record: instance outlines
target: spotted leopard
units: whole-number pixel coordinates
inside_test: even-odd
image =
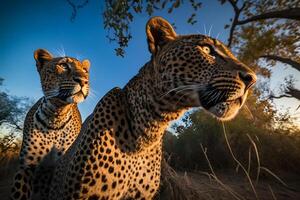
[[[11,195],[11,199],[17,200],[32,199],[33,189],[33,178],[36,168],[43,160],[46,155],[51,151],[51,157],[55,160],[65,153],[66,151],[73,142],[79,133],[81,128],[81,117],[77,107],[77,103],[81,102],[87,97],[89,90],[89,68],[90,64],[88,60],[80,61],[74,58],[68,57],[54,57],[47,51],[43,49],[39,49],[34,52],[34,57],[36,61],[36,66],[39,73],[44,96],[38,100],[28,112],[24,123],[23,140],[19,158],[19,168],[15,176]],[[35,189],[38,194],[38,189],[44,189],[37,186]],[[42,182],[47,180],[40,179]]]
[[[235,57],[227,47],[218,40],[204,35],[177,35],[171,25],[165,20],[159,17],[154,17],[148,21],[146,28],[147,38],[149,49],[152,55],[150,61],[145,64],[134,78],[127,83],[124,88],[115,88],[108,92],[98,103],[82,129],[79,136],[68,151],[60,160],[55,170],[50,190],[49,199],[54,200],[72,199],[105,200],[115,200],[134,199],[138,200],[153,199],[158,189],[160,182],[162,151],[162,136],[172,120],[178,119],[188,109],[194,107],[201,107],[214,116],[221,120],[229,120],[233,118],[244,103],[250,87],[256,82],[256,76],[252,71]]]

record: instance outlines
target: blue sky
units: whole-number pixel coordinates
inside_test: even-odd
[[[0,34],[0,77],[5,78],[4,88],[8,90],[10,94],[20,96],[27,96],[36,100],[42,96],[41,88],[33,57],[34,50],[38,48],[45,48],[55,55],[59,55],[63,50],[67,56],[75,57],[81,59],[88,59],[91,61],[90,80],[91,87],[94,94],[89,96],[87,100],[79,105],[82,115],[84,118],[91,112],[98,101],[107,91],[116,86],[123,87],[138,71],[140,67],[150,59],[150,54],[147,47],[145,32],[145,24],[149,18],[146,14],[142,14],[135,16],[134,21],[131,25],[131,30],[133,37],[127,49],[125,58],[115,56],[114,52],[115,44],[108,41],[106,37],[107,32],[103,27],[102,13],[104,8],[103,1],[99,0],[91,0],[87,6],[79,10],[76,18],[74,22],[70,21],[72,10],[65,0],[7,0],[1,2],[0,13],[0,25],[1,29]],[[155,15],[162,16],[172,22],[176,22],[176,33],[181,34],[201,33],[203,34],[211,28],[211,36],[216,37],[225,42],[229,33],[224,28],[224,24],[228,23],[233,13],[231,7],[226,4],[221,6],[217,0],[203,0],[203,6],[198,15],[198,23],[193,26],[187,24],[186,21],[192,9],[187,2],[179,9],[175,11],[170,15],[165,12],[156,12]],[[275,81],[272,81],[272,85],[276,86],[279,80],[289,73],[298,73],[294,71],[287,69],[280,65],[274,71]],[[290,100],[280,100],[277,105],[283,105],[284,110],[288,104],[294,112],[297,102]]]

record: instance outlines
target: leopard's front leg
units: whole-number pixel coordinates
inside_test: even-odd
[[[35,167],[33,166],[23,166],[21,167],[20,167],[14,178],[14,182],[12,188],[10,199],[13,200],[25,200],[30,199],[32,192],[32,180]]]

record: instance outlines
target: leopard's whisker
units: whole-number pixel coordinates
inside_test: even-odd
[[[89,88],[90,92],[94,95],[97,96],[98,94],[98,92],[92,88],[90,86]]]
[[[183,79],[180,80],[183,81],[189,81],[186,83],[195,83],[195,79],[186,77]],[[165,80],[167,81],[163,81],[157,82],[158,85],[162,83],[165,83],[174,82],[174,80]],[[188,82],[191,81],[193,82]]]
[[[209,101],[213,100],[213,99],[216,95],[215,91],[213,90],[211,91],[210,91],[206,93],[203,95],[205,99],[209,99]]]
[[[90,88],[89,92],[89,96],[93,101],[96,100],[97,95],[96,95],[94,90]]]
[[[175,105],[179,105],[178,104],[182,98],[190,93],[191,92],[187,92],[182,95],[180,97],[175,104]]]
[[[175,94],[177,94],[183,91],[190,90],[194,90],[194,88],[192,87],[188,88],[184,88],[177,91],[176,92]]]
[[[180,86],[175,88],[174,88],[168,91],[167,92],[160,95],[159,98],[161,98],[165,96],[174,91],[179,90],[179,89],[189,87],[187,86]]]
[[[188,88],[193,89],[197,89],[195,88],[199,87],[199,84],[192,84],[190,85],[185,85],[174,88],[161,95],[160,94],[160,98],[162,98],[172,92],[175,91],[183,89],[190,89]]]
[[[219,94],[217,93],[219,92],[216,92],[212,91],[211,96],[210,98],[210,95],[206,97],[209,99],[208,103],[215,101],[217,99],[218,99]]]
[[[44,94],[46,98],[50,98],[58,95],[59,91],[56,89],[52,89],[54,90],[45,91]]]
[[[215,38],[217,41],[220,34],[219,32]]]
[[[208,32],[208,35],[210,38],[211,32],[213,25],[211,25]]]

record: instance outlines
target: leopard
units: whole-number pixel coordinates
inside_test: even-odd
[[[23,138],[19,158],[19,166],[14,178],[14,182],[12,187],[10,199],[17,200],[33,199],[34,179],[35,171],[39,165],[48,155],[52,158],[53,162],[65,153],[77,137],[81,129],[82,121],[80,113],[77,104],[85,100],[89,93],[89,72],[90,64],[89,60],[83,60],[82,62],[77,59],[67,56],[55,57],[45,49],[38,49],[34,51],[34,58],[36,62],[36,68],[38,72],[44,96],[39,99],[29,110],[25,118],[23,132]],[[37,177],[45,185],[42,181],[47,181],[46,175],[44,178]],[[39,191],[38,185],[35,190]],[[41,196],[39,199],[45,198]]]
[[[146,23],[146,31],[148,47],[152,57],[123,88],[116,87],[107,92],[99,101],[84,125],[78,137],[65,155],[61,157],[55,169],[50,187],[49,200],[77,199],[84,200],[127,200],[132,199],[143,200],[156,198],[160,183],[162,152],[162,141],[165,131],[173,120],[180,119],[189,108],[201,108],[221,121],[227,121],[233,119],[245,102],[250,89],[255,83],[257,78],[254,71],[237,59],[226,45],[220,41],[209,36],[200,34],[178,35],[170,23],[162,17],[153,17]]]

